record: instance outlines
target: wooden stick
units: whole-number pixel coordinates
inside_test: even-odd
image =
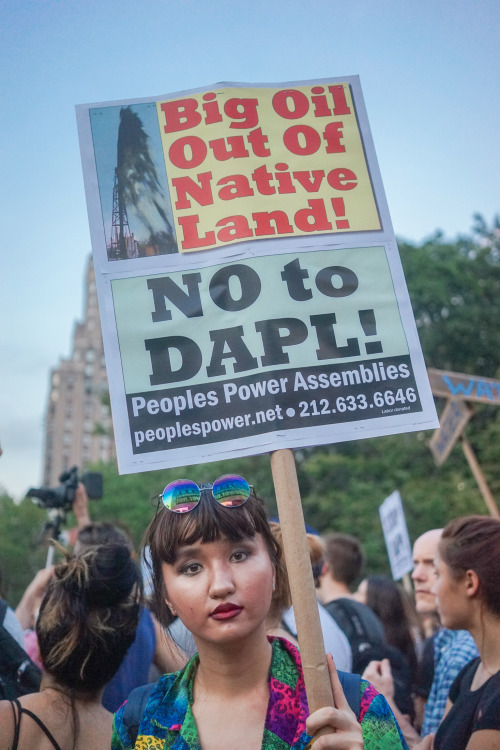
[[[500,517],[499,511],[495,501],[490,491],[473,450],[465,435],[462,435],[461,440],[463,451],[478,485],[484,500],[489,510],[491,516],[496,517]]]
[[[293,452],[289,449],[281,449],[270,454],[275,491],[281,527],[284,550],[296,623],[307,697],[310,713],[320,708],[334,705],[333,697],[326,660],[324,644],[319,615],[299,489]]]

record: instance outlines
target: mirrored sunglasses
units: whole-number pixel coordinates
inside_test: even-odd
[[[178,479],[168,484],[160,497],[166,508],[172,512],[183,513],[191,511],[199,504],[203,491],[211,491],[212,496],[216,502],[225,507],[232,508],[239,507],[244,504],[250,495],[252,487],[245,479],[238,475],[232,474],[226,474],[218,478],[211,484],[204,484],[200,487],[193,481],[186,479]]]

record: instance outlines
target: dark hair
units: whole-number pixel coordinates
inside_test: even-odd
[[[41,604],[36,626],[40,654],[46,670],[71,694],[95,694],[108,682],[115,673],[134,639],[138,622],[142,585],[139,568],[131,558],[128,548],[123,545],[109,544],[94,548],[78,556],[74,556],[57,565]]]
[[[364,564],[364,554],[360,543],[358,539],[351,535],[333,532],[324,537],[324,557],[333,577],[350,588],[354,584],[361,574]]]
[[[280,560],[281,573],[276,582],[272,597],[270,610],[268,616],[268,622],[274,625],[279,625],[282,620],[283,613],[290,607],[292,603],[287,570],[283,552],[283,543],[281,525],[276,522],[270,522],[269,524],[273,537],[279,544],[281,551],[281,562]]]
[[[496,615],[500,615],[500,519],[486,516],[469,516],[453,520],[445,526],[438,548],[440,557],[450,569],[451,575],[456,579],[463,577],[467,570],[473,570],[478,577],[480,583],[479,594],[483,601],[486,608]]]
[[[134,550],[132,540],[125,530],[121,529],[111,522],[91,522],[83,527],[78,531],[77,540],[75,547],[78,554],[91,548],[99,545],[108,544],[118,544],[127,547],[131,555]]]
[[[306,533],[312,569],[315,588],[319,588],[319,580],[324,564],[324,546],[322,541],[318,535],[310,533]]]
[[[413,638],[411,634],[411,626],[407,616],[407,604],[404,597],[404,593],[396,583],[386,576],[380,575],[371,575],[366,578],[366,603],[377,615],[384,626],[387,642],[396,648],[406,657],[414,675],[417,668],[417,660]]]
[[[261,534],[265,543],[272,563],[276,570],[276,585],[280,587],[282,574],[280,545],[272,536],[263,500],[252,492],[247,501],[241,507],[227,508],[214,501],[209,491],[202,490],[201,502],[192,510],[186,513],[175,513],[161,506],[147,528],[143,540],[143,558],[150,571],[154,589],[154,610],[159,621],[165,626],[170,625],[175,618],[165,602],[166,594],[162,571],[162,563],[174,564],[179,550],[182,546],[197,543],[211,543],[224,538],[236,542]],[[149,545],[151,560],[146,556],[146,549]]]

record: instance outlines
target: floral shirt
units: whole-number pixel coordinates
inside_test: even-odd
[[[199,657],[195,655],[181,671],[161,677],[151,694],[142,718],[135,746],[130,738],[123,720],[123,705],[114,717],[112,750],[201,750],[196,725],[192,711],[194,679]],[[269,689],[269,699],[262,743],[262,750],[305,750],[309,747],[312,737],[306,733],[305,723],[309,714],[299,652],[294,646],[284,639],[276,638],[272,640],[272,660],[268,679]],[[360,680],[361,700],[359,718],[366,750],[407,750],[407,746],[385,698],[377,692],[370,683]]]

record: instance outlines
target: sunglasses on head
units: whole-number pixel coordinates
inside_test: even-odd
[[[238,475],[232,474],[227,474],[217,478],[213,483],[204,484],[200,487],[193,481],[186,479],[179,479],[172,482],[167,485],[160,496],[163,503],[168,510],[178,513],[184,513],[193,510],[199,503],[203,492],[210,491],[214,500],[222,506],[230,508],[239,507],[244,504],[250,495],[252,487],[245,479]]]

